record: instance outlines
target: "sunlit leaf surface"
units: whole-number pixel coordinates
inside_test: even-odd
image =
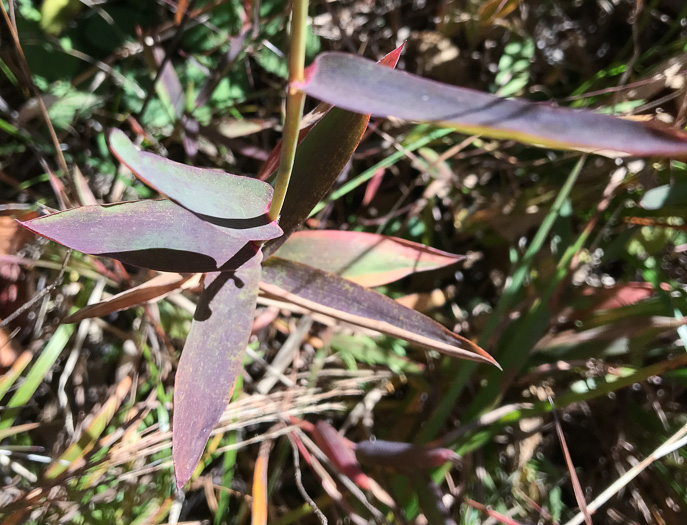
[[[290,237],[276,253],[276,256],[310,265],[316,268],[339,275],[364,286],[373,287],[389,283],[414,273],[438,268],[463,260],[464,256],[451,254],[407,240],[372,233],[330,230],[298,231]]]
[[[235,272],[207,274],[194,319],[178,366],[175,383],[173,427],[173,456],[177,486],[182,487],[190,478],[201,456],[208,438],[214,426],[218,421],[231,397],[236,379],[241,371],[243,356],[250,336],[261,271],[260,263],[261,257],[259,253]]]
[[[110,134],[110,146],[116,157],[144,182],[186,208],[198,214],[216,218],[236,221],[234,227],[239,227],[244,223],[253,226],[269,223],[266,215],[273,193],[272,187],[266,183],[253,178],[229,174],[213,169],[198,168],[178,163],[148,152],[139,151],[121,130],[114,129]]]
[[[66,246],[88,254],[111,257],[129,264],[161,271],[188,273],[235,269],[258,251],[257,246],[247,241],[264,227],[236,230],[221,229],[199,218],[191,212],[168,200],[145,200],[100,206],[87,206],[66,211],[21,223],[28,229]]]
[[[269,295],[286,300],[302,307],[363,327],[375,330],[397,338],[404,339],[419,346],[441,352],[456,357],[498,365],[492,357],[472,342],[450,331],[435,321],[418,312],[401,305],[390,298],[333,274],[299,263],[276,257],[272,257],[264,263],[261,290]]]
[[[353,55],[341,53],[323,53],[308,70],[306,80],[299,87],[311,96],[349,110],[384,117],[391,116],[415,122],[436,122],[470,134],[480,134],[496,138],[506,138],[553,148],[578,150],[613,155],[687,157],[687,134],[656,122],[643,122],[618,118],[589,111],[574,110],[517,99],[504,99],[478,91],[447,85],[408,73],[379,66],[372,61]]]

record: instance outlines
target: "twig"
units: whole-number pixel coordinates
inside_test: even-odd
[[[286,111],[283,131],[281,155],[276,177],[274,194],[268,214],[270,220],[278,220],[283,205],[292,172],[299,135],[305,96],[304,92],[293,85],[304,81],[305,47],[306,43],[308,8],[308,0],[294,0],[292,9],[291,38],[288,61],[289,81],[286,103]]]
[[[687,423],[681,429],[672,436],[664,443],[652,452],[649,456],[629,470],[617,480],[613,483],[587,506],[589,512],[593,513],[655,461],[668,454],[686,445],[687,445]],[[584,517],[582,513],[579,513],[564,525],[580,525],[584,522]]]
[[[584,494],[571,457],[563,431],[557,416],[552,398],[549,395],[548,399],[552,409],[552,413],[556,430],[570,475],[575,497],[582,516],[587,525],[592,525],[591,516],[585,501]]]
[[[313,499],[309,496],[302,483],[302,477],[299,462],[299,454],[297,446],[292,441],[294,471],[295,470],[294,476],[296,483],[298,489],[304,499],[311,507],[322,525],[327,525],[328,521]]]

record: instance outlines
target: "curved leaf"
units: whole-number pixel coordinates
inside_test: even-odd
[[[325,421],[320,420],[316,423],[313,434],[314,441],[340,472],[350,478],[359,487],[364,490],[369,490],[372,484],[370,478],[362,471],[354,450],[355,445],[345,438],[333,427]]]
[[[208,438],[214,426],[218,421],[231,397],[236,379],[241,371],[244,352],[250,336],[261,271],[259,253],[235,272],[212,273],[207,276],[177,370],[175,382],[173,423],[173,458],[178,489],[182,487],[190,478],[201,456]]]
[[[414,273],[438,268],[455,263],[465,258],[461,255],[455,255],[400,238],[386,236],[372,233],[328,230],[296,231],[279,249],[275,255],[279,257],[310,265],[321,270],[337,274],[363,286],[374,287],[392,282]]]
[[[432,121],[468,133],[515,140],[553,148],[578,150],[613,156],[621,155],[687,157],[687,134],[656,122],[641,122],[585,111],[534,103],[518,99],[504,99],[474,90],[447,85],[404,72],[382,67],[369,60],[353,55],[332,52],[320,55],[308,70],[306,80],[296,87],[319,99],[349,110],[385,117],[391,116],[411,121]]]
[[[411,343],[455,357],[498,365],[494,359],[482,349],[470,341],[450,331],[435,321],[418,312],[405,307],[385,296],[335,275],[303,264],[276,257],[272,257],[264,262],[261,290],[269,295],[282,299],[316,312],[359,326],[378,331],[396,338],[404,339]]]
[[[178,163],[148,152],[139,151],[121,130],[113,129],[110,134],[109,141],[112,153],[141,180],[180,205],[200,215],[234,221],[223,225],[238,228],[245,224],[249,226],[270,224],[266,214],[272,198],[273,188],[268,184],[253,178],[229,174],[213,169],[196,168]]]
[[[85,206],[20,223],[30,230],[75,250],[94,255],[111,257],[132,265],[168,272],[193,273],[235,269],[258,251],[257,246],[248,241],[251,230],[237,230],[221,229],[199,218],[191,212],[168,200],[145,200],[100,206]]]

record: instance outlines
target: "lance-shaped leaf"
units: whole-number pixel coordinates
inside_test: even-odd
[[[216,224],[237,229],[265,227],[262,240],[278,236],[275,223],[271,222],[266,215],[272,198],[273,189],[269,184],[252,178],[224,173],[218,170],[192,167],[168,160],[152,153],[139,151],[121,130],[114,129],[110,134],[110,147],[116,157],[144,182],[177,203],[206,219],[213,218]]]
[[[255,239],[254,231],[260,232],[261,227],[238,230],[221,229],[168,200],[144,200],[100,206],[85,206],[21,223],[28,229],[75,250],[93,255],[106,256],[134,265],[161,271],[187,273],[234,270],[258,251],[258,246],[248,241]]]
[[[243,357],[250,335],[258,291],[261,269],[260,265],[261,257],[260,252],[234,272],[211,273],[206,276],[204,287],[179,364],[175,381],[173,427],[173,456],[177,485],[180,489],[190,478],[201,456],[210,433],[222,414],[231,397],[236,379],[241,371]]]
[[[202,274],[183,275],[178,273],[161,273],[147,281],[97,303],[85,306],[75,313],[64,319],[63,323],[75,323],[88,318],[99,317],[146,303],[156,302],[162,299],[174,291],[198,287]]]
[[[284,232],[283,236],[266,244],[263,250],[265,257],[271,255],[303,222],[309,215],[311,211],[326,195],[347,164],[366,130],[371,115],[355,113],[334,107],[329,110],[313,127],[298,145],[288,191],[281,212],[279,224]],[[401,48],[384,57],[389,59],[379,66],[386,69],[395,67]]]
[[[339,53],[323,53],[306,72],[306,81],[296,86],[312,96],[348,110],[385,117],[391,116],[415,122],[435,122],[468,133],[515,140],[554,148],[579,150],[614,156],[621,155],[687,157],[687,134],[656,122],[644,122],[618,118],[587,111],[569,109],[517,99],[504,99],[474,90],[447,85],[404,72],[381,67],[373,62],[354,55]]]
[[[296,232],[282,245],[275,255],[282,258],[300,262],[325,271],[337,274],[363,286],[374,287],[389,283],[416,272],[431,270],[455,263],[466,257],[452,254],[406,240],[372,233],[346,231],[316,230]]]
[[[460,459],[454,451],[444,448],[424,446],[408,443],[379,440],[358,442],[355,449],[355,455],[359,462],[364,465],[386,467],[401,471],[412,471],[435,468],[440,466],[449,461],[456,462]]]
[[[383,295],[340,277],[303,264],[276,257],[272,257],[264,262],[261,290],[271,296],[282,299],[315,312],[330,316],[358,326],[369,328],[400,339],[404,339],[419,346],[441,352],[451,356],[498,365],[494,359],[482,349],[470,341],[450,331],[435,321],[418,312],[403,306]]]
[[[331,109],[331,105],[325,102],[321,102],[316,108],[306,115],[302,119],[298,142],[300,143],[303,139],[311,130],[318,121]],[[267,179],[277,168],[279,163],[282,143],[280,140],[275,147],[270,153],[268,158],[261,168],[257,176],[258,179],[263,180]],[[396,67],[405,43],[404,43],[378,61],[378,64],[393,68]]]

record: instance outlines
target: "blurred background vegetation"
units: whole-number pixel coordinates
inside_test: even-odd
[[[375,119],[333,193],[307,226],[386,233],[469,256],[461,266],[408,277],[381,290],[479,343],[501,362],[504,372],[451,359],[262,300],[242,380],[205,454],[202,466],[184,494],[175,492],[170,454],[170,424],[174,373],[197,296],[191,288],[160,301],[73,325],[59,324],[70,312],[148,280],[153,273],[73,252],[19,229],[13,219],[35,211],[154,196],[151,191],[121,168],[108,151],[104,133],[113,126],[134,133],[154,151],[181,162],[254,176],[279,139],[286,68],[288,1],[76,0],[2,0],[8,17],[14,18],[25,62],[4,19],[0,25],[0,342],[0,515],[10,523],[248,523],[251,519],[251,486],[261,443],[273,442],[268,471],[269,524],[320,522],[301,492],[306,491],[332,523],[578,523],[579,494],[590,504],[616,482],[593,523],[687,523],[687,472],[685,468],[687,329],[686,163],[677,161],[617,160],[470,137],[430,127]],[[341,50],[377,59],[406,41],[399,68],[441,81],[497,94],[639,118],[655,118],[683,129],[687,120],[687,8],[681,0],[348,0],[314,1],[307,60],[324,50]],[[340,498],[323,491],[321,477],[307,462],[294,463],[292,446],[280,425],[289,414],[312,422],[326,420],[355,442],[371,438],[418,443],[436,442],[458,451],[463,461],[431,473],[435,484],[396,472],[368,471],[397,504],[380,501],[377,494],[351,491],[335,467],[326,466]],[[40,99],[55,130],[60,152],[54,147]]]

